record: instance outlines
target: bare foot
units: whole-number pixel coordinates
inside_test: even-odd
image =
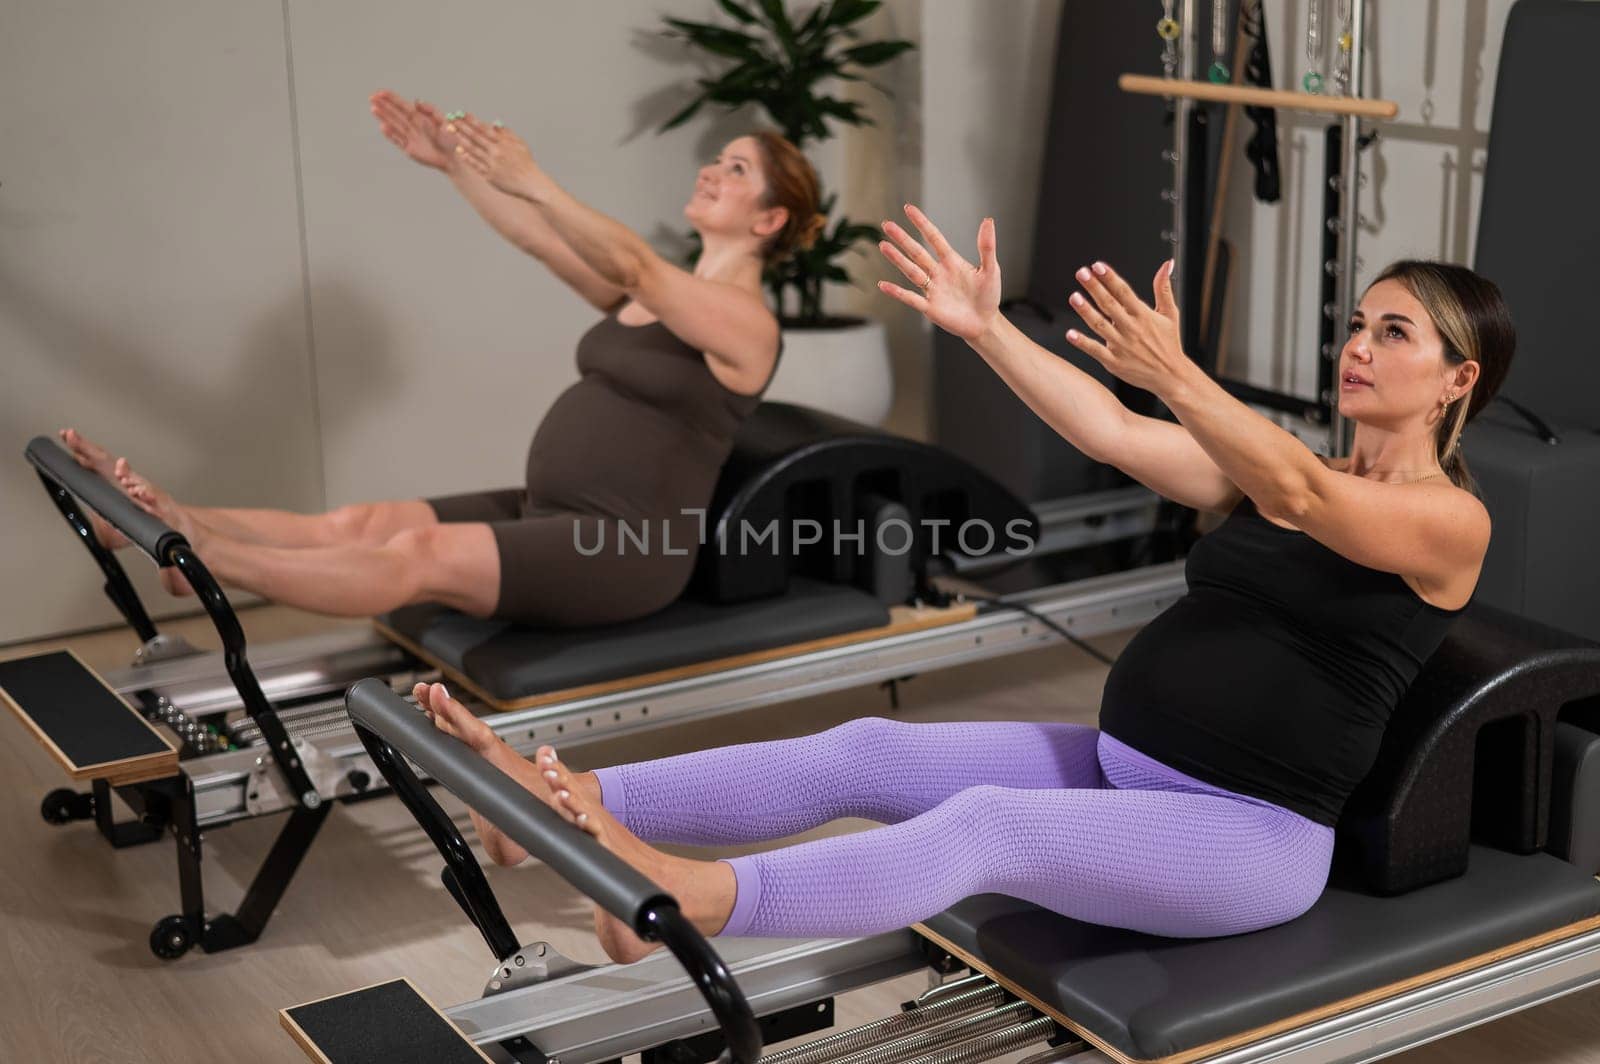
[[[114,480],[113,468],[114,459],[104,448],[85,438],[75,428],[63,428],[57,434],[79,464],[108,480]]]
[[[557,808],[553,795],[541,779],[538,768],[506,744],[487,724],[450,695],[443,684],[437,683],[431,685],[418,683],[413,690],[414,699],[439,730],[465,744],[553,808]],[[476,830],[491,860],[498,864],[509,866],[519,864],[529,856],[526,850],[473,810],[469,810]],[[570,785],[599,803],[599,786],[592,773],[584,773],[572,778]],[[537,754],[554,758],[554,750],[543,746]]]
[[[536,760],[558,811],[569,821],[597,839],[606,848],[675,898],[683,913],[708,937],[719,932],[732,914],[736,885],[732,868],[725,863],[700,861],[674,856],[651,847],[628,830],[576,780],[549,747],[539,749]],[[613,961],[626,964],[642,959],[660,946],[640,939],[629,926],[596,904],[594,912],[595,929],[602,948]]]
[[[113,466],[114,481],[142,509],[180,533],[197,554],[201,552],[201,528],[189,516],[187,512],[173,497],[133,470],[125,458],[117,458]],[[176,596],[192,596],[194,592],[187,579],[175,567],[163,565],[159,570],[160,579],[166,591]]]
[[[96,473],[109,482],[116,484],[113,468],[115,460],[105,449],[88,440],[71,427],[59,430],[58,435],[79,465]],[[118,530],[93,510],[85,507],[85,513],[98,542],[109,550],[118,550],[128,545],[130,541]]]
[[[145,476],[134,471],[126,458],[117,458],[112,467],[112,479],[144,509],[184,535],[193,544],[194,522],[189,518],[185,509],[168,493],[156,485]]]

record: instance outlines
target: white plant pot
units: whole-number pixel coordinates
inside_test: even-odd
[[[882,323],[869,320],[838,326],[810,329],[786,327],[783,332],[783,351],[777,372],[763,398],[813,407],[870,425],[881,425],[889,413],[893,395],[893,385],[886,331]]]

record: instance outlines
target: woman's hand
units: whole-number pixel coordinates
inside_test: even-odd
[[[378,121],[384,136],[418,163],[443,171],[447,169],[450,162],[449,148],[441,142],[436,115],[431,106],[419,103],[414,105],[388,90],[381,90],[370,97],[370,109]]]
[[[1124,280],[1102,262],[1081,269],[1075,274],[1090,298],[1076,292],[1068,300],[1088,328],[1103,339],[1099,342],[1075,329],[1067,331],[1067,340],[1105,366],[1113,375],[1129,384],[1161,395],[1195,365],[1182,350],[1178,308],[1171,285],[1172,260],[1165,262],[1154,277],[1154,308],[1144,303]]]
[[[922,314],[930,321],[957,337],[972,342],[988,329],[998,315],[1002,279],[996,257],[995,225],[992,218],[986,218],[979,226],[977,237],[980,264],[974,267],[953,249],[936,226],[914,205],[907,204],[904,211],[929,247],[925,247],[892,221],[885,221],[882,228],[891,240],[881,241],[878,248],[919,291],[912,291],[887,281],[879,281],[879,289]]]
[[[547,186],[548,178],[534,161],[525,142],[514,133],[499,124],[487,125],[468,113],[446,125],[446,132],[455,135],[459,141],[455,150],[458,156],[501,191],[537,202],[540,191]]]
[[[414,121],[432,143],[434,148],[446,161],[446,165],[456,158],[455,149],[458,143],[456,135],[447,131],[449,119],[430,103],[418,99],[414,104]]]

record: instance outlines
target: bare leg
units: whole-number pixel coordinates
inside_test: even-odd
[[[164,511],[182,508],[193,521],[221,535],[243,542],[284,547],[330,546],[360,542],[377,547],[405,529],[438,523],[435,512],[425,501],[415,499],[353,504],[315,515],[270,509],[210,508],[181,504],[150,481],[134,472],[125,458],[113,458],[110,453],[71,428],[60,430],[60,438],[80,464],[127,491],[131,480],[139,479]],[[128,539],[91,510],[87,515],[100,542],[112,550],[128,545]],[[174,578],[186,594],[188,589],[179,576]]]
[[[419,499],[353,504],[322,513],[308,514],[269,509],[214,508],[191,506],[183,507],[194,520],[216,533],[241,542],[282,547],[321,547],[345,544],[381,545],[402,531],[439,523],[431,506]]]
[[[733,868],[724,862],[695,860],[671,855],[648,845],[626,829],[556,757],[552,748],[541,748],[538,754],[543,782],[555,800],[555,808],[569,821],[596,838],[605,847],[671,895],[700,932],[710,937],[721,931],[732,915],[738,887]],[[606,954],[617,963],[633,963],[658,948],[658,944],[644,942],[625,924],[597,905],[594,911],[596,933]]]
[[[450,696],[443,684],[416,684],[413,696],[439,730],[461,741],[539,798],[555,808],[555,801],[540,774],[554,772],[554,749],[542,747],[535,756],[551,760],[539,767],[519,755],[483,721]],[[513,866],[527,859],[527,851],[474,811],[469,810],[475,828],[491,860],[500,865]],[[593,773],[569,774],[567,786],[599,804],[600,787]]]
[[[281,604],[337,616],[368,616],[417,602],[437,602],[476,616],[489,616],[498,602],[500,576],[498,549],[492,530],[483,523],[430,524],[403,530],[379,545],[354,544],[320,547],[289,548],[243,542],[215,533],[191,518],[186,510],[130,471],[122,480],[134,501],[184,535],[214,576],[225,585],[255,592]]]
[[[178,512],[191,523],[217,535],[243,543],[290,548],[321,547],[358,544],[380,546],[400,532],[439,523],[432,507],[422,500],[403,500],[356,504],[317,514],[302,514],[284,510],[211,508],[183,505],[148,478],[134,471],[125,458],[118,458],[113,465],[114,481],[132,496],[173,520],[179,520]]]

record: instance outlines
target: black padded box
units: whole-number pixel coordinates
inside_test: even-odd
[[[1600,685],[1600,645],[1500,610],[1476,604],[1458,618],[1444,642],[1428,661],[1389,720],[1376,763],[1349,800],[1340,821],[1340,859],[1361,866],[1369,889],[1386,894],[1399,893],[1465,872],[1472,837],[1520,854],[1544,847],[1550,815],[1555,734],[1558,718],[1568,706],[1594,697]]]
[[[1558,422],[1559,444],[1548,445],[1520,418],[1499,406],[1490,406],[1464,435],[1464,453],[1493,522],[1493,533],[1476,595],[1479,600],[1600,641],[1600,563],[1594,551],[1600,540],[1600,433]],[[1538,349],[1523,352],[1518,359],[1542,357]],[[1600,422],[1600,400],[1594,400]]]

